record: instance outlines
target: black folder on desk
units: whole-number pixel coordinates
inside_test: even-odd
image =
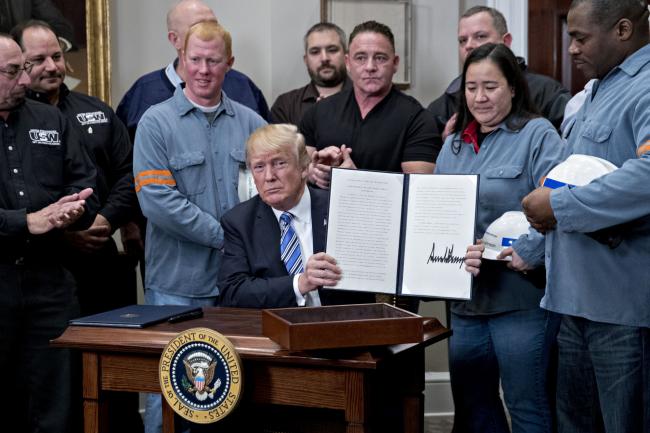
[[[114,327],[142,328],[166,321],[182,321],[185,317],[190,318],[201,317],[203,308],[192,306],[164,305],[131,305],[126,307],[100,313],[75,319],[69,321],[70,325],[85,326]]]

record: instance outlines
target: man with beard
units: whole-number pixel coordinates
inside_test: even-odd
[[[316,24],[309,29],[304,38],[305,52],[303,59],[312,82],[303,87],[292,90],[279,96],[271,108],[270,119],[272,123],[290,123],[298,125],[305,111],[321,99],[339,92],[345,87],[350,87],[347,78],[345,63],[346,45],[345,41],[346,37],[344,31],[333,23],[322,22]]]
[[[0,395],[0,417],[3,431],[24,432],[67,433],[70,398],[70,354],[68,350],[49,347],[49,341],[61,334],[76,311],[75,282],[63,264],[60,252],[63,245],[62,230],[74,223],[77,228],[87,228],[93,220],[96,200],[92,190],[95,180],[95,170],[73,127],[56,108],[24,99],[33,65],[25,61],[19,46],[8,35],[0,34],[0,146],[0,273],[0,369],[7,373],[3,379],[3,391]]]

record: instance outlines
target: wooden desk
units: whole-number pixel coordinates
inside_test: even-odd
[[[107,404],[103,397],[104,391],[121,391],[161,393],[158,378],[158,361],[164,347],[177,333],[192,327],[206,327],[216,330],[231,340],[242,359],[244,384],[243,403],[282,405],[343,410],[345,418],[345,432],[350,433],[381,431],[376,427],[371,431],[372,421],[380,415],[377,404],[388,394],[400,402],[403,415],[403,432],[421,433],[423,429],[424,347],[451,335],[435,318],[426,327],[422,343],[318,353],[290,353],[261,334],[261,310],[225,308],[207,308],[203,318],[176,324],[163,324],[144,329],[106,328],[71,326],[58,338],[51,343],[56,346],[81,349],[83,360],[84,433],[107,433]],[[174,414],[163,398],[163,433],[172,433],[174,429]]]

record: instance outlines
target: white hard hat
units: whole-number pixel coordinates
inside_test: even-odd
[[[569,156],[566,160],[554,167],[543,180],[542,186],[552,189],[556,189],[566,185],[570,188],[589,184],[593,180],[604,175],[612,172],[618,168],[615,165],[608,161],[594,156],[578,154],[574,154]]]
[[[482,240],[485,247],[483,254],[483,259],[497,260],[497,256],[500,252],[509,247],[522,235],[528,233],[530,226],[523,212],[517,211],[508,211],[490,224],[486,230]],[[510,261],[512,257],[506,257],[504,260]]]

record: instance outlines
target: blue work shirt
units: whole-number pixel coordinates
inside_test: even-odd
[[[551,192],[551,204],[558,223],[556,229],[548,233],[546,251],[547,289],[541,305],[550,310],[599,322],[631,326],[650,327],[650,230],[646,220],[650,214],[650,154],[641,152],[650,146],[650,44],[634,53],[594,84],[592,92],[579,112],[567,139],[570,152],[595,156],[608,160],[621,168],[584,186],[571,189],[565,187]],[[615,250],[583,234],[634,220],[641,226],[624,234],[622,242]]]
[[[222,215],[239,202],[238,193],[239,169],[245,167],[245,143],[251,132],[266,124],[260,116],[248,108],[231,100],[222,92],[221,104],[213,121],[209,122],[204,113],[190,103],[179,85],[173,97],[146,110],[137,128],[134,152],[134,170],[136,191],[143,214],[148,218],[145,249],[146,273],[145,288],[175,295],[193,297],[218,296],[217,279],[223,244],[223,231],[219,222]]]
[[[463,142],[458,132],[448,137],[437,160],[435,174],[479,174],[479,191],[476,228],[477,237],[481,238],[489,225],[507,211],[521,211],[521,200],[539,185],[540,180],[565,157],[565,146],[553,125],[542,117],[529,120],[523,128],[517,131],[509,128],[504,122],[485,137],[477,153],[472,144]],[[484,260],[478,277],[474,281],[472,301],[452,303],[452,311],[458,314],[474,315],[481,314],[492,314],[538,307],[543,293],[543,283],[537,284],[527,275],[508,269],[505,262]],[[531,229],[530,233],[519,238],[512,246],[525,262],[534,266],[542,265],[544,258],[544,237]]]

